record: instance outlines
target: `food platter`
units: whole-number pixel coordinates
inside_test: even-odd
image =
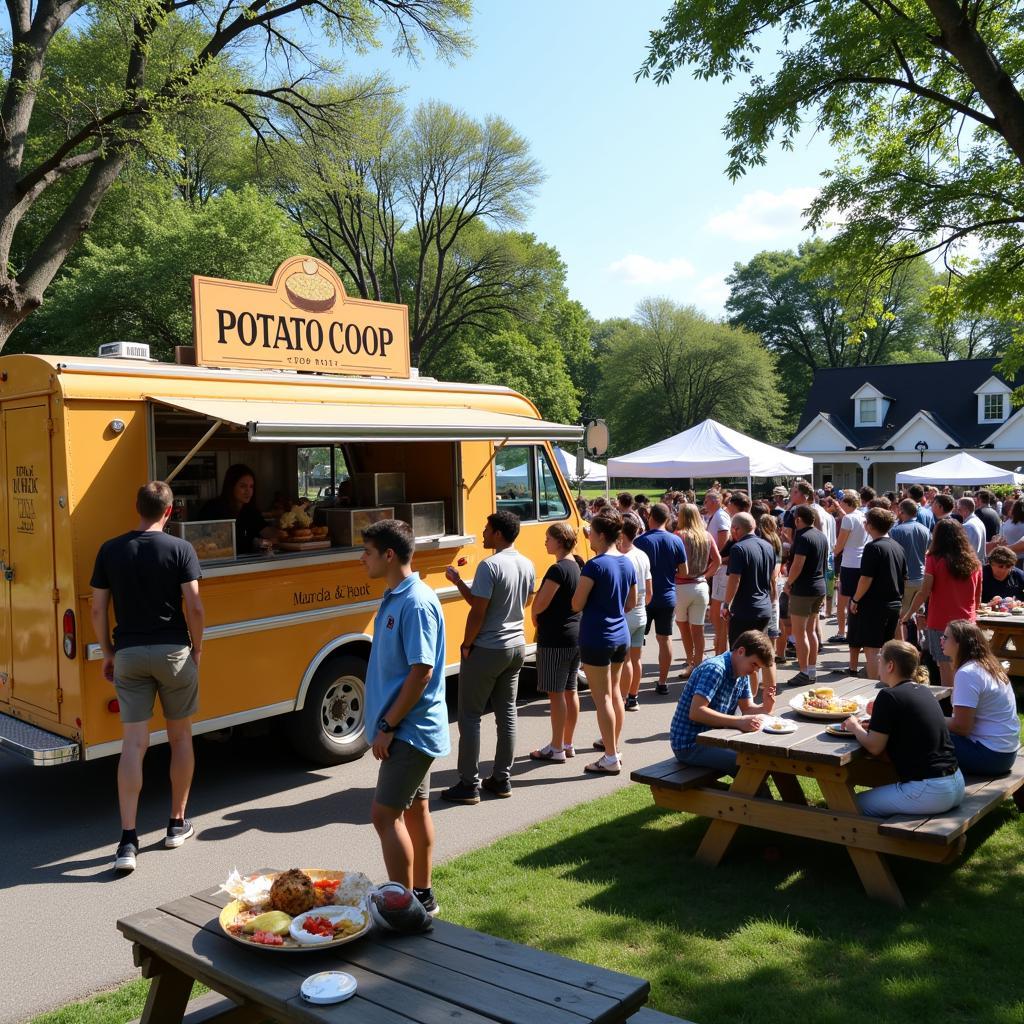
[[[863,698],[833,698],[831,702],[832,708],[809,707],[804,704],[806,700],[815,696],[814,691],[804,691],[793,696],[788,705],[799,714],[808,718],[825,721],[840,721],[865,710],[865,702]]]
[[[361,873],[343,870],[302,868],[264,875],[255,874],[243,877],[234,872],[221,889],[238,896],[220,911],[219,922],[224,934],[241,945],[278,953],[296,953],[331,949],[357,940],[365,935],[373,926],[367,905],[367,896],[373,887],[369,878]],[[290,888],[276,889],[273,883],[283,876],[295,884]],[[305,932],[305,924],[308,918],[320,919],[310,923],[310,927],[319,927],[320,931]],[[287,910],[303,909],[293,915],[274,903],[288,902]],[[333,938],[325,921],[336,928]],[[314,906],[305,907],[311,897]]]

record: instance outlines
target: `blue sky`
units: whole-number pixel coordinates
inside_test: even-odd
[[[818,186],[818,176],[832,155],[826,141],[809,135],[792,153],[775,150],[768,164],[732,184],[725,175],[727,145],[720,129],[740,85],[697,82],[684,70],[666,87],[632,79],[644,56],[648,31],[660,23],[670,0],[634,0],[627,4],[601,0],[478,0],[471,29],[476,45],[472,56],[449,67],[429,58],[416,67],[392,57],[386,47],[348,65],[354,72],[376,67],[407,88],[406,101],[443,100],[474,116],[501,115],[526,137],[546,174],[525,227],[559,250],[567,265],[569,292],[599,318],[630,315],[639,299],[654,294],[693,304],[715,316],[722,316],[726,276],[736,261],[744,261],[763,248],[792,248],[803,238],[800,213]]]

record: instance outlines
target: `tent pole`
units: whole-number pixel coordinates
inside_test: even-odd
[[[750,475],[747,475],[747,495],[752,498],[752,479]]]

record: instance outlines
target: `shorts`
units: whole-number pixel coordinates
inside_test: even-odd
[[[645,636],[649,633],[652,625],[654,625],[656,634],[660,636],[672,636],[674,632],[674,621],[675,611],[673,606],[655,607],[651,605],[646,605],[647,622],[645,628]]]
[[[645,622],[630,629],[630,633],[629,648],[643,648],[647,629],[647,623],[645,619]]]
[[[951,659],[942,652],[941,638],[945,630],[928,628],[924,630],[925,640],[928,652],[937,665],[946,664],[951,663]]]
[[[427,800],[429,795],[430,769],[434,759],[405,741],[395,738],[390,745],[387,758],[380,763],[374,801],[383,806],[402,811],[409,810],[414,800]]]
[[[923,585],[923,581],[913,583],[906,581],[904,587],[904,591],[900,611],[902,616],[909,613],[913,600]]]
[[[539,692],[547,693],[573,691],[577,690],[577,676],[580,665],[580,653],[578,647],[546,647],[538,645],[536,649],[536,687]]]
[[[778,613],[779,625],[784,622],[788,622],[790,617],[790,595],[786,592],[782,592],[779,597],[779,609]]]
[[[835,591],[836,574],[833,554],[829,553],[824,576],[825,580],[826,598],[833,598]]]
[[[727,565],[722,565],[715,573],[712,578],[710,600],[721,602],[725,600],[727,588]]]
[[[789,598],[789,615],[793,617],[808,618],[816,617],[824,602],[824,595],[798,595],[790,593]]]
[[[174,644],[135,646],[116,651],[114,661],[114,684],[119,704],[121,721],[126,724],[146,722],[153,716],[155,700],[158,695],[165,720],[169,721],[185,719],[194,716],[198,708],[198,669],[191,656],[190,648]]]
[[[603,667],[613,664],[620,664],[625,660],[628,646],[624,643],[611,647],[589,647],[581,646],[579,650],[581,663],[585,665],[596,667]]]
[[[840,572],[840,595],[850,598],[854,596],[861,572],[859,567],[841,567]]]
[[[695,583],[682,583],[676,584],[676,596],[675,617],[677,622],[693,625],[703,625],[705,621],[710,599],[709,588],[705,579]]]
[[[781,594],[773,600],[772,611],[772,615],[766,630],[768,637],[773,640],[777,639],[781,635],[780,624],[780,600],[782,595]]]
[[[730,617],[728,621],[728,637],[730,649],[734,646],[739,636],[746,631],[753,630],[765,632],[770,622],[770,616],[753,618],[740,618]]]
[[[858,605],[857,614],[850,614],[846,622],[849,647],[879,649],[886,643],[894,638],[900,615],[900,607],[895,605],[865,606]]]

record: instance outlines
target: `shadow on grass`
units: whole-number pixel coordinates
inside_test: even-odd
[[[703,868],[691,859],[707,827],[706,821],[649,806],[605,820],[517,853],[509,861],[505,883],[524,897],[473,907],[464,923],[494,934],[646,978],[652,983],[652,1005],[665,1012],[705,1024],[721,1021],[791,1022],[962,1021],[1020,1021],[1018,938],[1024,905],[1024,875],[1020,861],[1024,822],[1008,802],[970,831],[966,853],[954,866],[937,866],[899,858],[888,859],[909,906],[902,912],[867,899],[844,847],[743,828],[718,869]],[[527,903],[532,890],[563,926],[548,926]],[[501,844],[485,865],[494,871]]]

